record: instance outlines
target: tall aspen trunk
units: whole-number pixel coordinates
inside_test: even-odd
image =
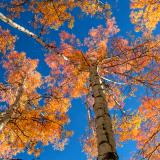
[[[96,130],[97,140],[98,152],[98,156],[97,160],[118,160],[118,156],[116,152],[116,146],[113,133],[112,128],[111,118],[108,111],[108,105],[105,99],[105,95],[104,95],[101,82],[99,76],[97,72],[97,65],[90,67],[90,82],[92,89],[94,100],[94,105],[93,107],[95,115]]]

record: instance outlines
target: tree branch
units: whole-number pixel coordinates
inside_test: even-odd
[[[44,47],[48,49],[54,48],[56,48],[46,43],[39,37],[35,34],[22,26],[16,23],[9,18],[5,16],[5,15],[0,12],[0,20],[1,20],[14,28],[17,29],[22,32],[33,38]]]

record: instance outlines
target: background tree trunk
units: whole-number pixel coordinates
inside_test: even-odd
[[[0,132],[1,132],[10,119],[10,114],[6,112],[2,112],[1,114],[0,112]]]
[[[95,65],[90,68],[90,82],[92,89],[94,100],[94,107],[93,105],[95,115],[96,131],[97,138],[98,152],[98,160],[118,160],[118,156],[116,152],[116,146],[113,133],[112,128],[111,118],[108,111],[108,105],[106,101],[100,81],[99,76],[97,72],[97,66]]]
[[[12,117],[13,115],[14,117],[14,109],[15,111],[18,107],[18,104],[23,93],[23,88],[24,82],[26,78],[26,76],[22,79],[22,83],[21,86],[18,88],[17,93],[17,97],[16,95],[14,103],[9,106],[9,107],[10,108],[5,111],[0,113],[0,132],[2,131],[5,126],[9,122]]]

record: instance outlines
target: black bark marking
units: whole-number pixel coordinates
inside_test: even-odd
[[[108,152],[108,154],[107,152],[102,160],[118,160],[118,155],[114,152]]]

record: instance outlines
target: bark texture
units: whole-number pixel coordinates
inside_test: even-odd
[[[98,152],[98,156],[97,160],[118,160],[118,156],[116,152],[116,146],[112,129],[112,125],[110,115],[109,115],[107,102],[106,102],[102,87],[100,81],[99,76],[97,72],[97,68],[96,66],[92,66],[90,69],[90,81],[92,89],[94,100],[94,110],[95,114],[96,132],[97,138]]]
[[[17,92],[17,95],[13,104],[10,105],[8,110],[0,113],[0,132],[2,131],[5,126],[11,119],[11,118],[15,116],[14,109],[15,111],[18,107],[18,104],[22,95],[23,91],[23,88],[24,82],[26,78],[25,76],[22,80],[22,83]]]

